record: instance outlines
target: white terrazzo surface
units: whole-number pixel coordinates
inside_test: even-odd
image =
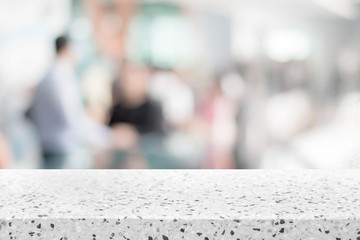
[[[352,170],[330,171],[207,171],[201,170],[197,171],[125,170],[100,171],[94,170],[72,170],[48,171],[30,170],[12,171],[0,171],[0,240],[13,239],[56,239],[60,240],[85,239],[114,239],[149,240],[186,239],[193,240],[232,239],[236,240],[259,239],[310,240],[333,239],[360,240],[360,171]]]

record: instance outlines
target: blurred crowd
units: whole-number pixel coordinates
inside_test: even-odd
[[[191,169],[204,168],[226,169],[241,168],[351,168],[359,166],[360,129],[360,44],[357,40],[360,36],[356,31],[360,26],[357,15],[336,12],[315,1],[296,1],[290,6],[283,0],[260,1],[230,1],[224,5],[221,1],[184,1],[96,0],[37,0],[31,4],[23,0],[0,2],[0,103],[0,168],[42,168],[46,169],[119,168]]]

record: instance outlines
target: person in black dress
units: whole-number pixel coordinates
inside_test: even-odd
[[[113,168],[150,168],[154,167],[154,161],[158,162],[164,151],[162,140],[164,136],[164,120],[162,110],[160,104],[152,100],[148,96],[148,88],[150,77],[150,73],[147,69],[128,63],[124,63],[120,77],[114,83],[113,99],[116,100],[110,114],[109,126],[113,129],[114,141],[117,149],[114,155]],[[159,165],[163,166],[164,161]]]

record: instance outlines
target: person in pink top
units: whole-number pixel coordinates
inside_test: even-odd
[[[4,137],[0,131],[0,169],[4,169],[9,167],[11,160],[11,152],[9,147],[7,143],[5,138]]]

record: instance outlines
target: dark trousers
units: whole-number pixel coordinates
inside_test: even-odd
[[[43,155],[43,159],[42,168],[45,169],[60,169],[64,168],[65,163],[67,156],[67,154],[65,153],[54,152],[44,151],[42,155]]]

